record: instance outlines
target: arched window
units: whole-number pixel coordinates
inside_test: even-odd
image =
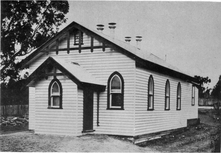
[[[148,84],[148,110],[154,110],[154,81],[152,75],[149,77]]]
[[[169,80],[166,81],[165,90],[165,110],[170,110],[170,85]]]
[[[50,84],[49,87],[49,108],[62,108],[62,87],[60,81],[57,79],[53,79]]]
[[[180,81],[177,86],[177,110],[181,110],[181,86]]]
[[[110,109],[123,109],[124,105],[124,82],[123,78],[120,73],[116,72],[112,73],[108,80],[108,96],[107,94],[108,99],[108,103],[107,108]]]
[[[192,86],[192,98],[191,103],[193,107],[195,104],[195,86]]]

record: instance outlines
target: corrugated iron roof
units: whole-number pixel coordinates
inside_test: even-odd
[[[96,78],[91,74],[88,72],[77,63],[75,63],[71,61],[65,60],[61,58],[55,57],[50,57],[52,58],[64,68],[68,71],[80,81],[80,82],[94,84],[98,85],[102,85],[106,86],[106,84],[101,83],[101,81]]]
[[[133,46],[126,42],[118,40],[118,39],[111,37],[100,32],[95,30],[92,30],[90,29],[92,31],[98,35],[99,35],[104,38],[121,47],[133,54],[141,58],[141,59],[149,61],[159,65],[176,71],[184,74],[191,75],[186,72],[181,71],[181,70],[176,67],[171,65],[171,64],[168,63],[164,60],[155,55],[150,52],[139,49],[137,47]],[[90,28],[86,28],[88,29]]]
[[[77,63],[57,57],[48,57],[42,64],[38,66],[34,72],[29,76],[29,82],[33,81],[35,77],[39,75],[41,76],[40,72],[42,72],[41,70],[46,68],[47,66],[45,65],[51,64],[55,67],[59,69],[59,70],[70,78],[70,79],[78,84],[81,83],[85,84],[89,84],[93,86],[100,86],[105,87],[106,85],[106,84],[101,82],[99,79],[95,78],[92,74],[87,71],[81,66]]]
[[[176,67],[168,63],[164,60],[158,57],[150,52],[138,49],[138,48],[127,43],[123,41],[121,41],[115,38],[113,38],[100,32],[87,27],[75,22],[73,22],[70,24],[56,35],[56,36],[49,40],[45,43],[42,45],[29,56],[28,56],[26,60],[23,61],[24,64],[33,58],[34,58],[38,57],[36,55],[44,52],[39,52],[45,45],[56,37],[60,36],[58,35],[60,34],[71,29],[72,27],[76,26],[76,28],[85,29],[89,32],[91,32],[106,40],[119,47],[124,49],[125,50],[129,53],[142,59],[143,60],[148,61],[160,66],[177,72],[188,76],[192,77],[191,75],[186,72],[180,70]]]

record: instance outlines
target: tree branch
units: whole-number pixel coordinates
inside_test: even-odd
[[[28,39],[33,39],[37,32],[41,27],[43,23],[45,17],[45,13],[49,10],[49,6],[51,6],[50,3],[46,6],[46,7],[45,11],[42,13],[43,15],[41,19],[39,20],[42,20],[38,23],[41,23],[35,28],[33,33],[31,37],[31,38]],[[3,72],[8,66],[9,66],[12,61],[14,61],[14,58],[17,56],[24,56],[22,55],[23,47],[22,48],[23,44],[21,42],[21,49],[13,55],[12,55],[10,59],[7,63],[2,69]],[[24,55],[28,54],[27,51]],[[11,25],[12,21],[12,19],[10,23]],[[31,52],[30,50],[29,54]]]

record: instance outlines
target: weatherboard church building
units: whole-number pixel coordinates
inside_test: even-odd
[[[118,135],[135,137],[141,135],[185,127],[186,127],[189,121],[198,119],[198,89],[196,88],[197,82],[193,77],[186,74],[154,55],[140,50],[139,48],[132,46],[127,42],[123,42],[103,34],[103,26],[99,25],[98,30],[93,30],[75,22],[73,22],[30,54],[23,62],[23,67],[28,67],[30,72],[28,83],[29,89],[29,129],[40,134],[51,134],[72,135],[77,136],[88,132],[98,134]],[[115,28],[115,23],[110,23],[109,26],[112,30]],[[140,41],[141,37],[137,37],[137,41]],[[129,36],[126,41],[130,41]]]

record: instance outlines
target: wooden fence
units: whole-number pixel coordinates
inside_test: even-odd
[[[2,105],[1,108],[1,116],[19,116],[28,115],[28,107],[29,109],[28,105]]]

